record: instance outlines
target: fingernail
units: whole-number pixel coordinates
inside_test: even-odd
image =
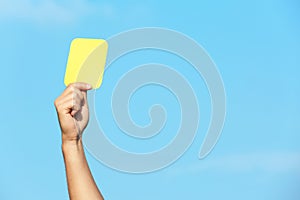
[[[87,89],[91,89],[93,87],[89,84],[87,84]]]

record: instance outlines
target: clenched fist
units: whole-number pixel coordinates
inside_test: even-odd
[[[55,105],[58,116],[59,121],[62,134],[62,142],[76,142],[80,139],[82,134],[88,123],[89,119],[89,114],[87,100],[87,91],[92,89],[91,85],[84,83],[71,83],[64,91],[55,101]]]

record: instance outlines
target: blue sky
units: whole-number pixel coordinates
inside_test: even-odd
[[[107,199],[221,199],[294,200],[299,199],[300,171],[300,103],[300,83],[299,79],[300,67],[300,21],[300,4],[297,0],[229,1],[224,2],[216,1],[90,1],[78,0],[74,1],[2,0],[0,4],[0,23],[1,97],[0,184],[0,199],[68,199],[63,162],[60,147],[60,134],[53,102],[64,88],[63,80],[69,47],[71,40],[76,37],[107,38],[120,32],[134,28],[149,27],[161,27],[175,30],[188,35],[204,47],[217,65],[225,85],[227,100],[227,115],[224,128],[220,139],[213,151],[203,160],[198,159],[199,149],[208,126],[210,113],[209,96],[202,78],[187,67],[182,72],[197,92],[201,114],[199,130],[193,143],[186,153],[174,164],[157,172],[136,175],[119,172],[106,167],[88,153],[87,158],[96,181]],[[119,133],[111,118],[111,112],[106,105],[109,100],[109,93],[120,76],[135,65],[155,61],[176,67],[180,61],[176,58],[161,52],[145,52],[131,54],[121,59],[105,73],[103,85],[97,93],[99,113],[106,116],[101,121],[106,132],[113,142],[125,149],[140,152],[151,151],[168,142],[178,125],[178,106],[170,93],[154,86],[145,88],[135,95],[131,102],[132,116],[137,123],[147,123],[145,112],[153,102],[164,104],[169,114],[165,134],[158,143],[148,143],[142,146],[140,141],[134,141]],[[161,98],[157,98],[153,93],[158,93]]]

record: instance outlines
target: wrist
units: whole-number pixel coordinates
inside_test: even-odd
[[[61,132],[62,139],[62,143],[77,143],[80,139],[81,141],[81,134],[77,132]]]
[[[79,137],[75,139],[76,138],[72,139],[69,139],[62,137],[62,148],[63,152],[71,150],[71,151],[80,149],[81,147],[82,149],[83,144],[82,146],[82,141],[80,137],[79,139]]]
[[[64,160],[66,166],[72,164],[70,165],[76,166],[80,166],[84,157],[84,150],[83,145],[81,140],[80,140],[76,142],[72,141],[64,141],[62,144],[62,152]]]

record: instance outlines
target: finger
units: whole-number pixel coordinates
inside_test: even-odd
[[[72,110],[70,114],[72,115],[73,118],[76,114],[77,113],[81,110],[81,106],[77,104],[74,104],[72,108]]]
[[[58,113],[61,114],[71,114],[73,116],[79,111],[80,111],[82,106],[81,105],[81,100],[77,98],[73,99],[75,98],[71,98],[63,102],[61,102],[61,103],[58,107]]]
[[[72,94],[76,92],[78,94],[82,91],[86,91],[93,88],[90,87],[92,86],[85,86],[84,88],[84,83],[73,83],[69,85],[67,85],[69,86],[65,89],[61,95],[62,99],[65,96]],[[88,89],[85,88],[90,88]]]
[[[73,98],[73,105],[74,103],[71,114],[73,117],[77,112],[81,110],[84,104],[84,98],[82,94],[81,93],[82,98],[78,98],[77,96],[77,98]]]
[[[80,111],[83,104],[84,99],[83,94],[78,90],[74,90],[78,92],[74,92],[72,95],[72,105],[71,109],[72,109],[70,114],[73,116],[79,111]]]
[[[85,101],[87,104],[87,91],[82,91],[81,94],[84,102]]]
[[[87,90],[79,90],[85,87],[91,89],[91,86],[87,86],[83,83],[75,83],[69,85],[62,94],[62,95],[58,97],[55,101],[55,106],[58,112],[62,114],[70,114],[73,116],[78,112],[85,103],[87,103],[87,99],[86,94],[87,96]]]
[[[71,107],[70,105],[74,104],[75,105],[77,104],[81,106],[84,103],[85,99],[84,93],[86,93],[86,91],[84,92],[79,91],[81,90],[75,89],[74,88],[73,92],[69,92],[68,94],[61,95],[55,102],[55,103],[56,108],[61,108],[57,110],[64,110],[66,109],[66,105],[68,105],[68,108],[72,108]]]
[[[83,93],[87,91],[81,91],[78,89],[74,89],[73,93],[72,94],[73,99],[78,99],[81,103],[84,99],[84,94]]]
[[[68,85],[68,86],[62,93],[59,97],[58,96],[54,103],[57,108],[57,104],[58,105],[60,101],[63,101],[65,97],[71,93],[71,94],[77,90],[81,91],[85,91],[93,89],[91,88],[93,87],[89,84],[81,82],[75,82],[77,83],[72,83]],[[79,92],[76,93],[79,94]]]
[[[69,101],[73,101],[76,100],[77,102],[81,102],[83,103],[85,99],[84,98],[84,93],[77,89],[74,89],[74,91],[67,94],[62,95],[56,99],[55,104],[56,108],[57,107],[62,104],[64,104]]]
[[[68,88],[76,88],[82,91],[86,91],[92,89],[92,86],[90,84],[81,82],[74,82],[76,83],[72,83],[68,85]]]

